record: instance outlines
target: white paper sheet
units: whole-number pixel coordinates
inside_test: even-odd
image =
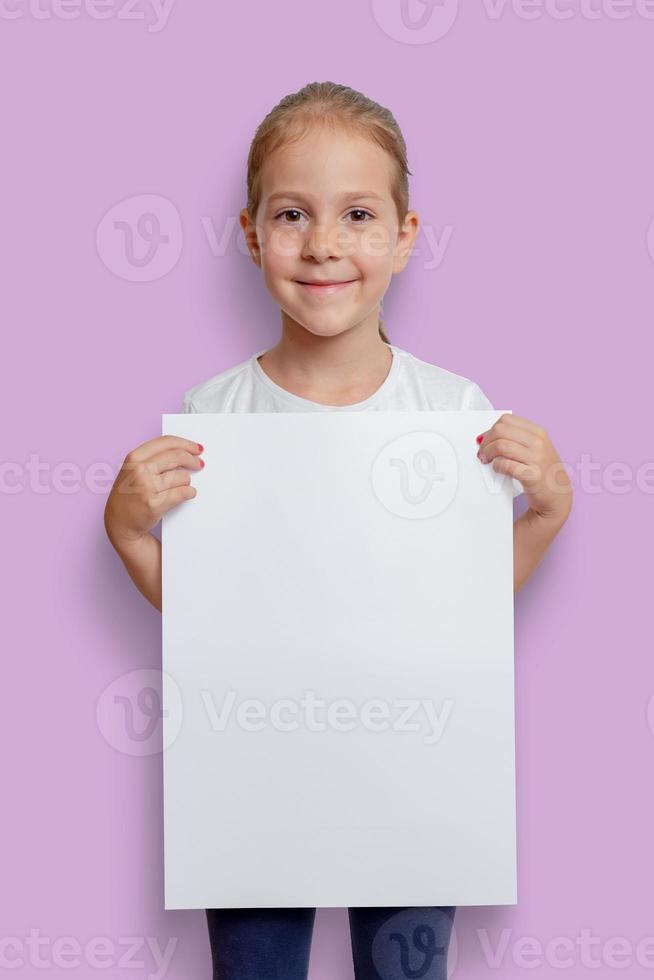
[[[173,509],[163,519],[163,649],[165,908],[406,906],[515,904],[517,900],[515,819],[512,480],[476,459],[476,437],[503,413],[492,411],[163,415],[163,431],[203,443],[205,468],[191,476],[198,495]]]

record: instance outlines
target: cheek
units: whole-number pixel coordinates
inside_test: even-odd
[[[393,255],[393,241],[390,232],[385,228],[378,225],[361,231],[359,238],[358,249],[360,260],[370,271],[371,275],[380,274],[392,265]]]
[[[272,271],[282,271],[296,260],[302,249],[302,238],[296,229],[277,225],[266,231],[264,242],[263,254],[265,265]]]

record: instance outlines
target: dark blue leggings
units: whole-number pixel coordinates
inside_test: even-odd
[[[213,965],[213,980],[306,980],[316,908],[254,908],[250,909],[206,909]],[[456,907],[413,907],[405,908],[363,907],[348,909],[355,979],[360,980],[447,980],[447,954]]]

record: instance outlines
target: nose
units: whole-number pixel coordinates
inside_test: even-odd
[[[340,257],[342,247],[339,241],[339,229],[337,224],[324,220],[319,222],[311,223],[306,233],[302,253],[303,258],[313,257],[321,261]]]

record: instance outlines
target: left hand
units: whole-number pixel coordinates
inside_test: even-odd
[[[545,429],[529,420],[514,414],[504,413],[483,436],[478,453],[482,457],[480,461],[492,466],[498,472],[514,477],[523,485],[530,509],[542,517],[565,521],[572,507],[572,486],[568,474]]]

